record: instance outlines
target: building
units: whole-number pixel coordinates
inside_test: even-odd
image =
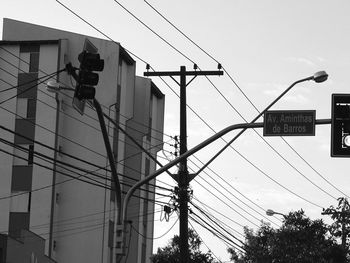
[[[41,237],[27,230],[22,229],[20,237],[16,239],[7,235],[0,234],[0,263],[11,262],[18,262],[41,263],[54,263],[56,262],[45,255],[45,240]]]
[[[29,230],[45,240],[45,252],[48,257],[57,262],[116,262],[116,207],[108,160],[96,113],[89,103],[84,104],[84,115],[79,114],[75,107],[83,109],[79,103],[72,107],[73,93],[67,89],[56,94],[47,92],[46,83],[50,78],[68,87],[74,87],[74,80],[65,72],[54,74],[70,62],[75,66],[79,66],[78,55],[83,49],[96,49],[105,63],[104,70],[99,73],[100,80],[96,90],[96,98],[102,106],[104,113],[110,117],[154,156],[162,148],[164,111],[164,96],[151,80],[135,76],[135,62],[120,44],[113,42],[4,18],[3,39],[0,43],[0,116],[1,120],[0,131],[1,144],[0,149],[0,197],[4,197],[0,202],[0,229],[8,232],[10,237],[19,238],[22,229]],[[143,236],[153,236],[153,219],[154,203],[146,200],[154,200],[154,181],[144,188],[149,191],[139,191],[130,203],[128,218],[132,220],[132,231],[136,231],[131,237],[127,262],[147,262],[152,252],[152,242]],[[127,136],[111,123],[106,122],[110,141],[112,146],[120,181],[124,192],[136,181],[142,178],[156,169],[155,163],[132,142]]]

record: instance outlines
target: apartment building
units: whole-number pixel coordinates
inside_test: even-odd
[[[3,29],[3,39],[0,43],[0,129],[1,144],[0,149],[0,198],[0,230],[11,237],[19,240],[24,228],[45,240],[45,253],[47,257],[58,262],[116,262],[116,203],[108,160],[98,118],[94,109],[89,101],[72,106],[73,93],[70,89],[75,87],[75,82],[66,72],[56,73],[65,67],[66,63],[70,62],[75,66],[79,66],[78,55],[84,48],[97,50],[105,64],[103,71],[99,73],[100,80],[96,89],[96,98],[102,106],[102,111],[115,121],[117,126],[105,120],[120,182],[124,193],[131,185],[156,170],[156,164],[129,139],[118,127],[122,128],[155,157],[158,151],[162,149],[164,112],[164,96],[150,79],[135,76],[136,63],[119,43],[4,18]],[[128,262],[148,262],[152,251],[152,241],[144,236],[153,236],[153,219],[154,203],[147,200],[154,200],[154,186],[144,186],[149,191],[139,191],[130,203],[128,218],[132,219],[132,234],[128,235]],[[53,80],[68,88],[56,93],[47,92],[46,82]],[[83,115],[77,111],[77,107],[83,111]]]

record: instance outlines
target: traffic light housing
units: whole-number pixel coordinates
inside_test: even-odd
[[[332,94],[332,109],[331,140],[331,157],[350,157],[350,94]]]
[[[95,87],[99,81],[99,75],[93,71],[102,71],[104,67],[104,60],[100,59],[100,55],[97,53],[90,53],[85,50],[79,54],[78,59],[80,63],[79,72],[77,78],[77,83],[74,96],[80,100],[85,99],[94,99],[95,95]]]

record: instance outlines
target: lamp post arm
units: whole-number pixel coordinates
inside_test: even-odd
[[[196,146],[187,151],[183,154],[176,158],[174,160],[163,166],[142,180],[138,182],[130,188],[125,197],[123,203],[122,210],[123,238],[124,241],[122,242],[123,250],[125,249],[125,245],[127,221],[128,204],[130,199],[133,194],[139,187],[153,179],[162,173],[166,171],[180,162],[184,159],[192,155],[203,148],[207,146],[229,132],[238,129],[256,128],[260,128],[264,127],[264,122],[259,122],[257,123],[248,123],[236,124],[229,126],[226,128],[213,135],[204,141],[200,143]],[[331,119],[320,119],[315,121],[315,125],[331,124]]]
[[[298,80],[293,83],[283,92],[273,101],[261,112],[250,122],[255,122],[257,120],[267,111],[278,101],[290,90],[297,84],[306,81],[312,80],[315,78],[312,76],[306,78]]]
[[[184,159],[200,150],[229,132],[236,129],[251,128],[259,128],[263,127],[263,123],[244,123],[240,124],[235,124],[228,127],[220,131],[199,144],[173,160],[167,164],[163,166],[142,180],[138,182],[130,188],[125,197],[123,203],[123,210],[122,217],[124,226],[124,230],[126,230],[126,226],[125,222],[127,222],[127,215],[128,203],[130,199],[133,194],[139,187],[153,179],[160,174],[166,171],[180,162]]]
[[[283,92],[273,101],[262,111],[249,123],[254,123],[266,112],[275,104],[290,90],[297,84],[301,82],[312,80],[313,80],[313,76],[312,76],[296,81],[293,83]],[[211,163],[224,151],[241,135],[245,132],[248,127],[245,127],[232,139],[220,150],[202,167],[196,172],[196,176],[197,175],[203,171]]]

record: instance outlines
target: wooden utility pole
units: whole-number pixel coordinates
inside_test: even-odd
[[[186,66],[181,66],[180,71],[160,72],[144,72],[144,76],[170,76],[180,87],[180,155],[183,155],[187,150],[187,116],[186,109],[187,105],[186,100],[186,87],[198,76],[219,75],[223,75],[223,71],[218,70],[216,71],[186,71]],[[177,180],[179,189],[178,199],[179,205],[179,214],[180,212],[179,220],[180,228],[179,232],[180,240],[180,262],[185,263],[189,263],[189,255],[188,232],[188,210],[189,192],[188,194],[190,180],[189,175],[187,164],[187,158],[184,158],[180,163]],[[186,76],[194,76],[187,84]],[[180,77],[180,83],[173,77],[178,76]]]

